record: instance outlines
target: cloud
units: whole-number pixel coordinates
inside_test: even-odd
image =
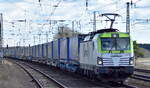
[[[25,0],[0,0],[0,3],[14,3],[19,2],[23,2]]]

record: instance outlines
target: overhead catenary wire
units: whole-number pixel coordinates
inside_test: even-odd
[[[52,13],[52,16],[54,16],[55,12],[56,14],[56,10],[57,10],[61,3],[59,5],[57,8],[57,3],[58,4],[60,0],[55,0],[55,5],[52,5],[55,6],[56,6],[56,7],[52,7],[50,4],[45,2],[46,0],[37,0],[36,3],[35,2],[33,3],[30,1],[26,1],[29,2],[30,5],[31,3],[39,6],[39,3],[37,1],[39,1],[41,5],[40,9],[39,13],[40,11],[40,14],[47,14],[48,12],[45,12],[48,10],[45,10],[45,7],[49,5],[51,7],[52,9],[53,10],[49,12],[51,12],[48,16],[50,16]],[[79,6],[82,8],[88,7],[88,8],[87,12],[86,9],[82,10],[83,14],[81,14],[81,16],[78,17],[82,17],[81,18],[77,20],[81,20],[82,19],[84,21],[82,18],[83,17],[82,15],[87,14],[87,17],[89,17],[89,21],[91,21],[86,23],[87,24],[91,24],[92,22],[92,10],[94,10],[94,9],[90,10],[91,5],[90,2],[91,1],[93,0],[84,0],[85,6],[83,7]],[[119,4],[123,2],[120,2],[124,0],[113,0],[112,2],[104,5],[100,5],[96,7],[95,10],[99,10],[99,13],[103,12],[103,9],[107,9],[107,7],[109,7],[117,4],[117,3]],[[42,22],[40,23],[44,25],[42,26],[41,24],[40,27],[41,29],[45,29],[43,30],[44,32],[48,30],[48,25],[50,24],[49,21],[50,17],[46,19],[48,19],[49,20],[45,21],[42,20],[46,20],[42,18],[39,22]],[[125,15],[126,11],[125,13],[125,5],[120,4],[123,6],[118,6],[118,8],[113,10],[112,11],[112,12],[116,12],[122,15]],[[133,19],[131,18],[132,23],[133,21],[132,25],[133,23],[134,25],[134,21],[137,25],[140,24],[145,24],[149,25],[149,23],[144,22],[140,22],[136,20],[137,21],[133,20],[136,18]],[[34,32],[38,33],[37,32],[36,30],[38,29],[34,28],[38,26],[34,25],[34,24],[35,23],[31,24],[32,28],[33,28],[31,32],[31,36],[33,33]],[[139,8],[143,9],[144,8],[150,8],[146,6],[138,6],[138,3],[135,8],[134,6],[131,10],[133,9],[137,9],[136,11],[138,11],[138,7]],[[49,32],[50,33],[54,31],[55,31],[55,27],[53,27],[57,25],[53,24],[50,26],[52,27]],[[20,26],[17,26],[13,27],[13,31],[16,27],[16,29]],[[88,4],[86,5],[85,1],[88,1]],[[82,25],[83,25],[82,21],[79,23]],[[40,18],[40,16],[42,17],[44,17],[40,15],[38,14],[35,15],[39,15]],[[53,17],[52,17],[51,16],[51,20],[53,20]],[[137,1],[141,1],[143,0],[139,0]],[[32,22],[36,22],[38,21],[34,21]],[[43,33],[40,34],[44,35]],[[64,1],[62,0],[63,1],[62,2],[66,2]],[[75,2],[74,0],[73,4]],[[14,34],[18,35],[15,33],[14,33]],[[47,2],[49,1],[47,0]],[[49,0],[50,1],[52,0]],[[78,6],[78,3],[77,4]]]

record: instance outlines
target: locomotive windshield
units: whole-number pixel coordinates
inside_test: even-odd
[[[102,38],[101,40],[102,46],[102,50],[107,51],[114,51],[117,50],[115,51],[125,50],[129,50],[130,48],[130,39],[128,38]]]

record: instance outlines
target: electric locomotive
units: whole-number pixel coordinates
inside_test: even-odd
[[[103,80],[110,81],[119,82],[123,83],[124,80],[133,74],[134,68],[134,57],[133,42],[130,37],[129,33],[127,33],[119,32],[118,29],[116,29],[112,28],[113,23],[115,20],[116,19],[111,19],[107,16],[112,15],[117,16],[117,14],[102,14],[108,17],[111,22],[111,24],[110,28],[106,29],[102,29],[95,32],[91,32],[88,36],[85,37],[84,41],[80,43],[80,69],[82,69],[82,73],[83,73],[86,75],[95,75]]]
[[[83,69],[84,69],[84,74],[89,75],[93,72],[100,78],[109,81],[117,81],[122,82],[128,77],[133,74],[134,68],[134,58],[133,47],[133,43],[129,35],[129,34],[116,31],[118,30],[116,29],[105,29],[97,32],[93,37],[94,38],[90,38],[90,36],[85,37],[85,38],[84,42],[80,43],[80,68]]]

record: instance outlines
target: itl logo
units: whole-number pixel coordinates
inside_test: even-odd
[[[118,54],[111,54],[111,57],[122,57],[122,55]]]

